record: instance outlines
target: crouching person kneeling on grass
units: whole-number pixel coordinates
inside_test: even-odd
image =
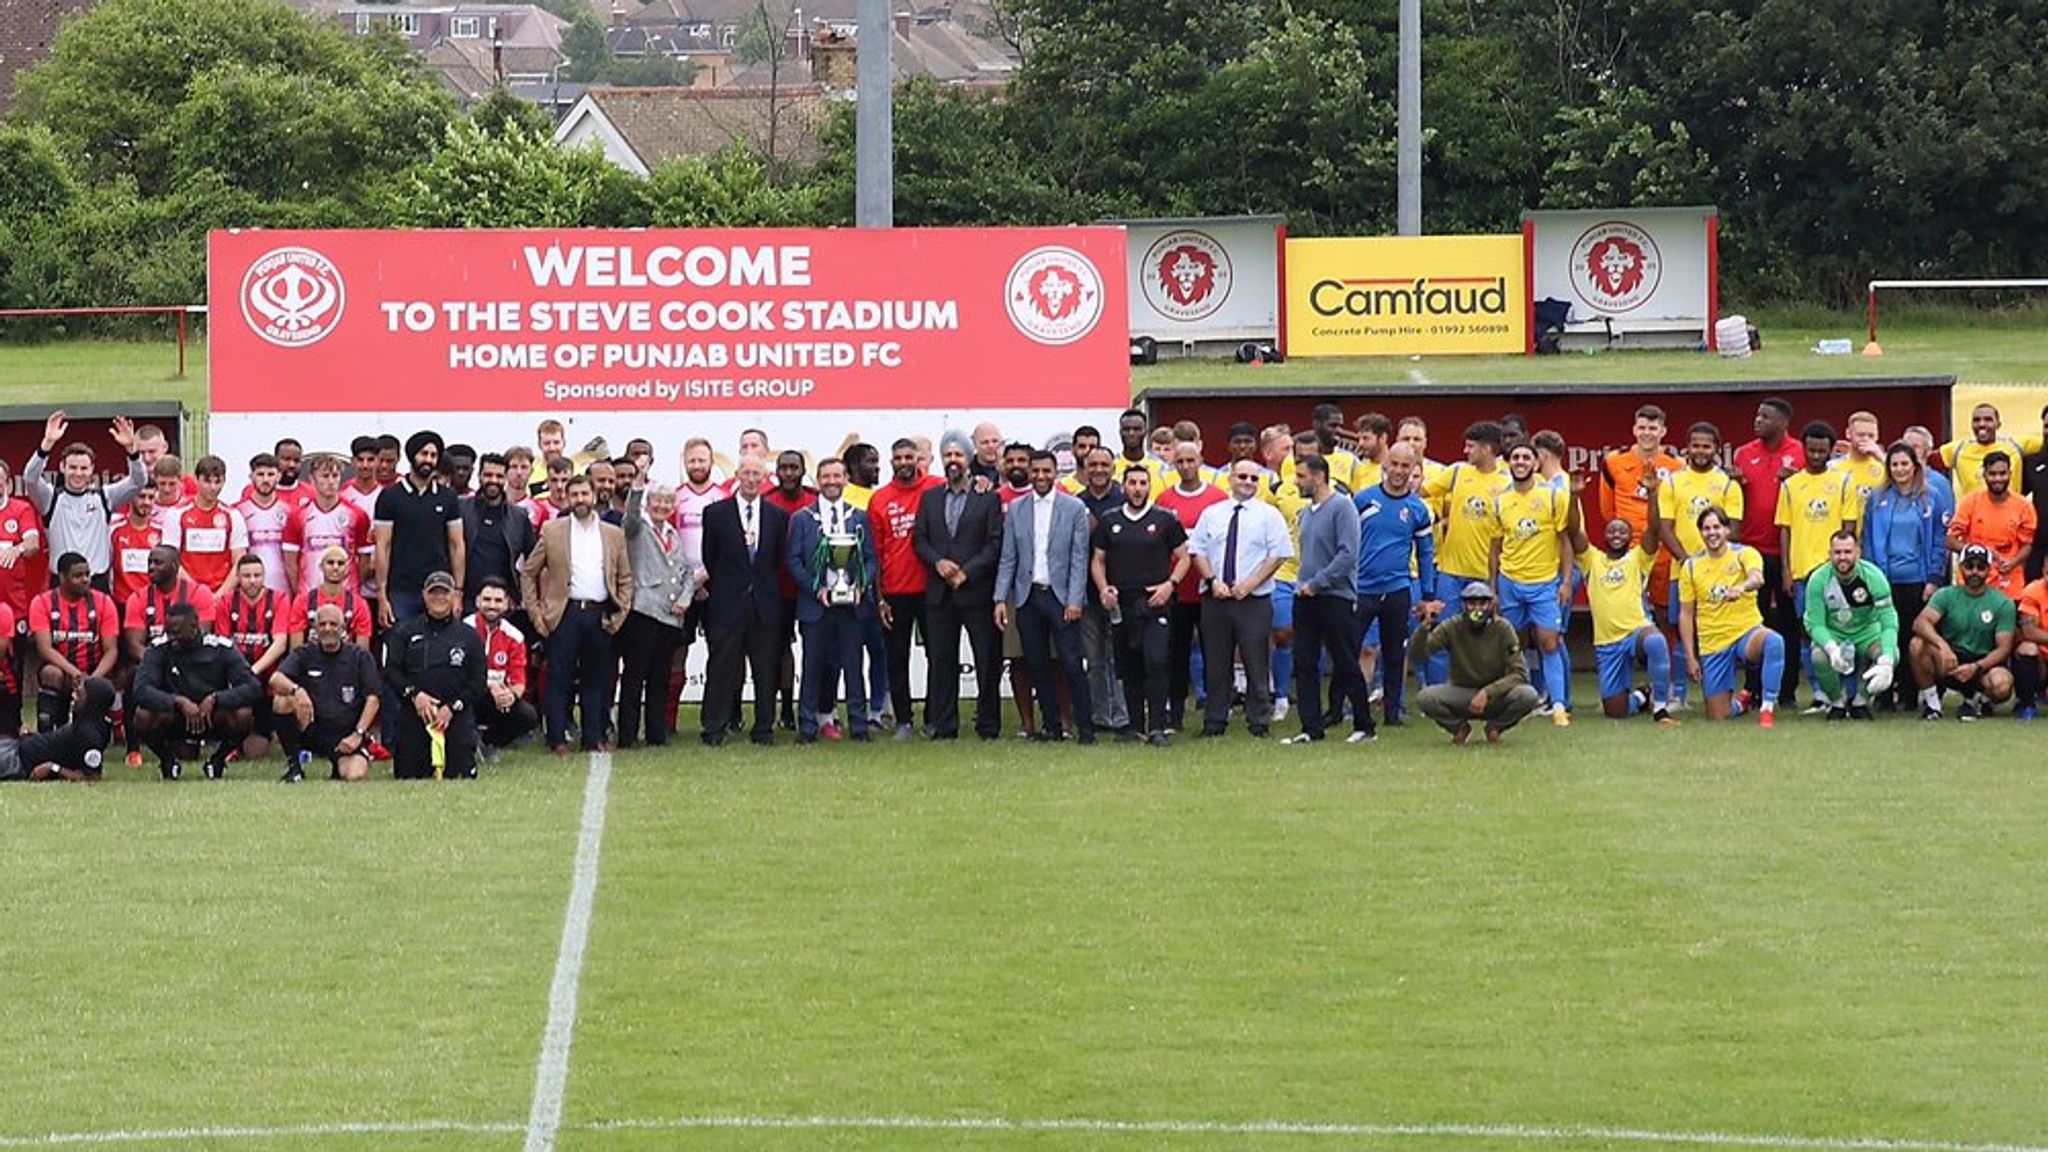
[[[0,738],[0,781],[61,779],[69,781],[95,782],[101,778],[105,753],[112,737],[111,713],[117,692],[111,681],[98,677],[83,678],[75,691],[70,721],[55,730],[19,739]]]
[[[278,738],[289,764],[281,782],[296,783],[305,780],[305,768],[316,756],[330,762],[330,778],[358,782],[369,775],[368,733],[376,724],[381,709],[381,681],[374,660],[364,648],[350,642],[348,624],[339,606],[325,603],[314,612],[312,642],[293,650],[269,679]]]
[[[1449,682],[1424,688],[1417,697],[1417,705],[1426,716],[1450,733],[1454,744],[1466,743],[1474,721],[1483,721],[1485,738],[1490,744],[1530,714],[1540,701],[1536,690],[1527,683],[1520,642],[1514,627],[1495,615],[1493,590],[1486,583],[1474,581],[1462,588],[1460,614],[1423,633],[1414,658],[1419,664],[1440,651],[1450,652]]]
[[[158,754],[163,778],[171,782],[182,778],[182,758],[197,754],[199,743],[210,738],[217,742],[204,763],[207,779],[222,779],[228,759],[253,729],[255,707],[264,692],[241,653],[225,638],[202,634],[196,608],[185,602],[168,608],[165,635],[146,650],[134,679],[135,724],[144,742]]]
[[[385,676],[398,704],[394,775],[401,779],[441,778],[475,779],[479,745],[477,711],[489,696],[484,644],[476,631],[457,619],[457,585],[450,573],[438,570],[427,577],[423,588],[425,614],[406,620],[385,636]]]

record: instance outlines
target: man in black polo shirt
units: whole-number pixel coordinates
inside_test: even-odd
[[[1092,546],[1091,578],[1111,627],[1117,672],[1122,682],[1130,722],[1118,735],[1119,743],[1149,739],[1154,746],[1166,746],[1169,629],[1168,608],[1177,585],[1188,569],[1187,536],[1176,515],[1150,503],[1151,477],[1145,466],[1126,467],[1123,478],[1124,507],[1101,516],[1095,527]]]
[[[1087,673],[1094,726],[1099,731],[1122,731],[1129,726],[1125,695],[1117,677],[1111,653],[1113,645],[1110,626],[1098,598],[1091,598],[1080,623],[1079,638]],[[1077,466],[1082,480],[1076,495],[1091,516],[1091,541],[1095,525],[1124,506],[1125,497],[1114,476],[1116,456],[1110,449],[1099,444],[1082,455]]]
[[[289,762],[283,783],[303,782],[306,767],[316,755],[330,762],[332,778],[350,781],[365,780],[369,773],[368,733],[376,722],[381,703],[379,697],[381,682],[373,656],[349,640],[340,607],[327,603],[316,610],[313,622],[314,641],[293,650],[269,679],[276,716],[276,730]]]
[[[376,550],[376,581],[382,592],[377,611],[384,630],[424,612],[423,584],[428,574],[438,571],[451,572],[460,587],[465,571],[465,544],[458,499],[452,489],[437,480],[436,474],[443,443],[437,432],[416,432],[404,445],[412,472],[378,494],[373,521]]]

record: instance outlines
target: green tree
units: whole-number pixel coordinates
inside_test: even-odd
[[[374,74],[346,83],[321,74],[295,75],[275,65],[255,66],[228,60],[194,76],[171,116],[171,177],[179,185],[208,170],[223,176],[230,185],[276,200],[360,193],[366,184],[428,152],[447,119],[447,104],[439,92]]]
[[[737,143],[713,158],[677,157],[654,167],[643,189],[651,227],[777,227],[850,224],[850,213],[835,214],[828,210],[825,191],[815,186],[782,187],[773,183],[763,160]]]
[[[169,193],[203,169],[221,172],[267,195],[317,196],[425,155],[452,114],[452,101],[402,46],[387,38],[359,38],[271,0],[105,0],[65,27],[48,59],[18,78],[19,119],[44,126],[79,159],[81,173],[94,183],[128,175],[144,198]],[[263,171],[270,164],[282,165],[284,176]]]
[[[612,61],[604,27],[587,8],[580,8],[570,18],[570,25],[562,34],[561,46],[566,62],[562,71],[563,78],[575,83],[593,83],[600,79]]]
[[[1602,90],[1591,106],[1562,108],[1557,115],[1550,162],[1544,178],[1542,206],[1553,208],[1641,207],[1701,204],[1713,199],[1716,173],[1708,157],[1694,145],[1685,124],[1674,121],[1657,122],[1660,109],[1643,90],[1631,88],[1618,92]]]
[[[679,87],[691,84],[700,69],[694,62],[656,54],[630,59],[613,58],[602,77],[605,83],[623,87]]]
[[[506,227],[639,227],[649,223],[645,194],[637,179],[606,161],[596,148],[574,150],[555,147],[548,136],[511,123],[489,133],[475,123],[459,122],[449,127],[442,145],[431,158],[417,164],[393,180],[385,205],[390,219],[400,226],[471,228]]]
[[[915,80],[897,90],[893,115],[894,214],[899,226],[1078,223],[1105,216],[1096,200],[1069,191],[1055,177],[1046,157],[1018,147],[1006,118],[1006,105],[984,94],[941,89],[928,80]],[[839,110],[824,133],[828,152],[810,180],[838,218],[851,220],[854,200],[854,119],[851,107]]]
[[[537,105],[514,96],[501,84],[470,109],[470,121],[484,134],[504,134],[516,128],[531,136],[551,136],[554,128],[553,119]]]

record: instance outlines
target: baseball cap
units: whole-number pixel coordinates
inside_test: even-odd
[[[1490,586],[1484,582],[1478,581],[1471,581],[1461,590],[1460,599],[1465,600],[1492,601],[1495,596]]]
[[[424,593],[438,590],[449,591],[457,591],[458,587],[452,575],[445,571],[435,571],[426,577],[423,588]]]
[[[1979,544],[1971,544],[1962,549],[1959,562],[1960,566],[1970,566],[1975,565],[1989,567],[1992,561],[1991,553],[1986,546]]]

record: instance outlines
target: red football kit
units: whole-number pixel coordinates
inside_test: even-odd
[[[252,666],[269,648],[276,634],[287,631],[291,617],[291,603],[286,595],[266,587],[255,601],[249,601],[238,590],[216,606],[214,629],[217,634],[228,639]]]
[[[53,589],[35,597],[30,608],[30,629],[35,635],[46,637],[54,650],[80,671],[91,674],[116,636],[119,625],[119,615],[110,597],[95,589],[74,600]]]
[[[126,602],[122,617],[123,627],[142,630],[145,646],[163,637],[168,608],[181,603],[193,605],[202,629],[211,629],[215,616],[215,598],[209,589],[181,575],[169,593],[162,592],[153,584],[146,583]]]
[[[291,573],[283,553],[283,544],[287,522],[295,508],[288,500],[276,496],[269,505],[261,505],[251,495],[236,505],[235,510],[244,519],[248,540],[248,552],[257,556],[265,563],[265,587],[289,596]]]
[[[15,671],[21,652],[21,645],[27,641],[16,632],[20,621],[13,609],[4,603],[0,603],[0,635],[12,640],[15,646],[14,653],[16,659],[0,660],[0,688],[18,704],[19,683]],[[6,728],[6,724],[0,724],[0,728]]]
[[[238,512],[224,505],[216,505],[212,510],[202,510],[195,504],[182,509],[177,518],[175,532],[166,534],[166,542],[180,549],[182,566],[186,574],[209,588],[217,588],[226,582],[237,559],[249,546],[248,528]]]
[[[125,604],[148,580],[148,560],[150,551],[164,542],[164,532],[158,520],[153,516],[137,529],[130,516],[122,515],[115,521],[111,530],[112,571],[110,588],[116,604]]]
[[[1733,457],[1734,470],[1744,485],[1744,514],[1739,542],[1767,556],[1780,555],[1779,529],[1776,524],[1776,508],[1783,476],[1804,469],[1805,459],[1803,442],[1787,435],[1776,449],[1767,448],[1760,439],[1754,439],[1736,448]]]
[[[1191,534],[1202,511],[1208,507],[1230,499],[1225,491],[1210,484],[1204,484],[1192,495],[1182,492],[1177,484],[1162,491],[1154,501],[1157,505],[1175,514],[1185,531]],[[1177,601],[1181,603],[1199,603],[1201,579],[1190,564],[1189,571],[1176,591]]]
[[[321,585],[316,583],[300,594],[294,604],[288,630],[294,635],[312,641],[312,618],[318,609],[329,604],[337,606],[344,615],[347,635],[358,641],[367,640],[371,635],[372,621],[367,599],[352,589],[346,588],[337,596],[329,596]]]
[[[527,642],[522,632],[502,618],[495,627],[485,624],[480,614],[473,614],[465,621],[483,640],[486,657],[487,683],[504,684],[523,694],[527,679]]]
[[[792,522],[799,511],[815,505],[817,498],[816,490],[802,486],[794,497],[784,495],[779,487],[766,488],[761,493],[761,500],[782,510]],[[787,561],[778,562],[781,599],[788,601],[794,600],[797,595],[797,588]]]
[[[0,498],[0,546],[20,547],[32,536],[38,540],[38,552],[34,558],[20,558],[12,568],[0,568],[0,603],[12,609],[17,620],[25,618],[33,593],[48,586],[47,576],[37,580],[38,571],[47,572],[40,516],[28,501],[19,497]]]
[[[315,488],[310,482],[302,481],[290,486],[280,484],[274,490],[277,498],[285,504],[288,509],[294,509],[311,502],[315,497]],[[254,501],[255,493],[253,485],[246,484],[237,503],[237,507]]]
[[[357,505],[339,498],[332,508],[323,510],[314,502],[307,502],[286,519],[282,548],[287,563],[296,565],[296,587],[303,590],[317,588],[324,580],[320,567],[320,557],[328,547],[341,547],[349,556],[349,570],[345,582],[352,589],[361,590],[361,567],[371,548],[370,519]]]

